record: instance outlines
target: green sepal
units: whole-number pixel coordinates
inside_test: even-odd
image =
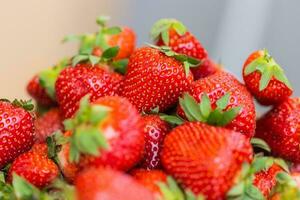
[[[271,190],[271,195],[278,194],[280,195],[280,200],[300,200],[300,190],[296,182],[288,173],[284,172],[278,172],[276,176],[276,184],[272,191]]]
[[[0,199],[3,200],[15,200],[16,198],[14,194],[13,187],[9,184],[5,183],[5,176],[3,172],[0,172]]]
[[[20,107],[26,110],[27,111],[32,111],[34,108],[34,104],[33,106],[32,100],[22,100],[14,99],[12,103],[12,105],[17,106],[15,107]]]
[[[96,19],[96,23],[102,27],[106,27],[107,20],[108,22],[110,19],[110,17],[108,16],[98,16]]]
[[[178,35],[183,35],[185,34],[187,30],[185,26],[179,21],[175,19],[160,19],[154,24],[151,30],[150,36],[153,41],[157,41],[161,36],[161,38],[165,45],[169,45],[169,31],[170,29],[174,29]]]
[[[114,61],[110,64],[113,66],[114,70],[124,75],[126,73],[128,64],[128,59],[122,59],[120,60]]]
[[[111,47],[105,50],[102,55],[102,59],[106,60],[110,60],[117,56],[118,53],[120,49],[119,46],[113,46],[115,47]]]
[[[48,157],[51,159],[58,165],[60,164],[59,161],[58,157],[57,159],[57,155],[61,150],[61,146],[69,142],[70,139],[67,137],[65,137],[61,131],[57,131],[52,134],[52,135],[47,137],[46,140],[47,147],[48,151]]]
[[[184,123],[184,120],[178,116],[172,115],[163,114],[159,114],[160,118],[165,121],[169,123],[169,124],[176,125],[180,125]]]
[[[79,63],[85,61],[87,61],[89,59],[89,55],[77,55],[73,57],[72,62],[72,66],[74,67]]]
[[[116,27],[108,27],[110,28],[103,29],[103,33],[109,35],[114,35],[118,34],[122,32],[122,29],[120,27],[114,26]]]
[[[259,138],[251,138],[251,142],[250,140],[252,146],[258,148],[262,149],[268,152],[271,152],[271,149],[267,143],[263,140]]]

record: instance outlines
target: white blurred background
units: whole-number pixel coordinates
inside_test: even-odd
[[[201,42],[216,61],[220,61],[228,70],[240,77],[242,64],[249,54],[254,50],[266,47],[271,54],[284,69],[295,90],[295,95],[300,95],[300,83],[298,61],[298,55],[300,55],[300,30],[299,26],[300,18],[300,0],[294,0],[210,0],[95,0],[44,0],[8,1],[1,0],[0,17],[0,56],[0,94],[0,98],[22,98],[27,97],[25,90],[26,83],[33,75],[41,70],[54,64],[63,57],[70,56],[75,52],[76,44],[60,44],[64,35],[96,31],[95,18],[99,15],[108,15],[112,16],[111,25],[127,25],[135,29],[138,36],[138,45],[142,46],[144,42],[149,41],[149,31],[153,23],[159,18],[172,17],[183,21],[190,30]]]

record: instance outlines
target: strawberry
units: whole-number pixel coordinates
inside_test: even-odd
[[[266,50],[259,50],[252,53],[247,59],[244,64],[243,69],[243,77],[246,85],[248,89],[252,94],[258,101],[260,103],[264,105],[270,105],[277,104],[281,102],[291,95],[293,91],[289,82],[282,69],[269,54]]]
[[[45,142],[47,137],[52,135],[55,132],[61,130],[63,130],[63,126],[62,122],[63,120],[60,113],[59,109],[55,108],[53,108],[41,116],[36,119],[34,125],[35,125],[35,129],[36,141],[39,142]]]
[[[15,173],[24,178],[29,182],[34,185],[40,188],[42,188],[50,184],[57,177],[59,173],[58,168],[54,162],[45,155],[31,151],[30,151],[21,155],[16,159],[14,161],[11,166],[9,170],[8,177],[9,182],[11,182],[13,173]]]
[[[31,97],[35,99],[37,102],[39,104],[43,106],[49,107],[55,105],[55,101],[49,97],[49,96],[46,91],[44,87],[41,86],[39,79],[40,78],[36,75],[31,79],[27,85],[27,91]]]
[[[250,93],[247,90],[239,81],[230,74],[226,72],[218,72],[218,73],[196,81],[191,84],[188,93],[194,98],[184,96],[184,98],[180,100],[180,106],[177,111],[179,115],[185,118],[186,117],[191,121],[202,121],[214,125],[225,126],[225,127],[242,133],[249,137],[254,135],[256,124],[255,118],[256,118],[254,103]],[[181,111],[183,106],[185,113]],[[194,103],[200,102],[199,106]]]
[[[46,156],[48,155],[48,148],[46,143],[35,143],[32,147],[30,151],[32,151],[32,152]]]
[[[8,100],[1,100],[0,103],[0,169],[4,167],[4,166],[12,161],[21,154],[29,150],[34,143],[35,134],[34,133],[33,117],[31,115],[28,111],[33,109],[33,105],[29,102],[19,101],[16,100],[12,103],[6,101]]]
[[[163,142],[166,135],[170,130],[171,128],[168,123],[167,123],[161,119],[158,115],[148,115],[142,117],[144,134],[145,138],[145,154],[142,162],[140,163],[141,167],[148,169],[156,169],[161,167],[160,153],[161,153]]]
[[[162,163],[167,172],[173,176],[184,188],[189,188],[196,194],[201,193],[206,196],[208,200],[213,199],[224,199],[226,193],[233,184],[235,178],[241,169],[242,163],[251,161],[252,157],[252,149],[248,139],[243,135],[228,129],[210,126],[199,122],[187,122],[175,128],[166,136],[162,153]]]
[[[107,168],[91,168],[78,175],[75,181],[75,185],[77,194],[77,200],[98,200],[102,199],[109,200],[116,200],[120,199],[125,200],[155,200],[154,195],[147,189],[131,177],[127,175],[117,171]]]
[[[115,95],[117,89],[118,81],[115,76],[113,76],[100,67],[94,66],[79,65],[75,67],[69,67],[63,70],[60,74],[56,82],[55,88],[57,100],[59,104],[62,113],[65,118],[69,118],[72,117],[78,108],[80,99],[87,94],[90,94],[90,101],[92,102],[103,96]]]
[[[85,96],[81,102],[80,108],[74,118],[65,121],[66,130],[72,131],[72,134],[70,144],[70,161],[80,161],[79,165],[82,167],[97,166],[109,166],[118,170],[127,171],[139,162],[143,156],[144,144],[144,136],[141,125],[140,117],[133,105],[124,98],[115,96],[98,98],[98,100],[91,104],[88,101],[88,96]]]
[[[201,79],[216,73],[217,72],[221,70],[219,66],[215,63],[214,62],[213,60],[209,58],[206,58],[202,60],[200,65],[197,67],[195,67],[191,68],[191,72],[193,73],[195,81],[196,80]]]
[[[152,38],[158,46],[168,46],[174,51],[178,53],[182,54],[202,60],[202,59],[207,58],[207,54],[206,50],[202,47],[201,43],[197,40],[195,36],[191,34],[183,24],[179,21],[175,19],[161,19],[155,23],[152,28],[151,33]]]
[[[155,47],[154,48],[148,47],[143,47],[136,50],[130,57],[126,74],[123,82],[120,88],[120,95],[125,97],[138,108],[139,111],[150,112],[153,108],[159,107],[159,111],[164,111],[176,104],[179,96],[183,91],[187,90],[192,80],[192,75],[189,70],[189,64],[190,58],[182,55],[179,55],[166,48],[159,49]],[[185,68],[181,62],[177,60],[183,61],[185,65]],[[192,60],[193,62],[198,63],[198,61]]]
[[[287,160],[294,162],[300,162],[300,156],[299,147],[300,143],[299,139],[300,125],[300,98],[289,98],[280,104],[276,106],[270,111],[257,121],[257,125],[256,136],[266,141],[271,148],[273,154],[281,157]]]
[[[152,192],[156,194],[160,195],[160,189],[158,183],[166,183],[167,181],[167,176],[163,171],[159,170],[150,170],[150,171],[143,169],[136,169],[131,172],[131,175],[141,184]]]

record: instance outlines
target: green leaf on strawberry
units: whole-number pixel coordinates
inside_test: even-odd
[[[259,148],[264,150],[268,152],[271,152],[271,149],[267,143],[263,140],[259,138],[251,138],[251,143],[253,147]]]

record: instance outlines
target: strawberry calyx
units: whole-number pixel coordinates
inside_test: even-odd
[[[176,181],[170,176],[167,177],[167,183],[159,182],[156,184],[159,186],[161,193],[161,197],[157,199],[162,200],[187,200],[204,200],[204,196],[200,194],[199,195],[195,195],[192,191],[188,190],[182,190],[178,185]]]
[[[271,149],[267,143],[263,140],[259,138],[251,138],[250,142],[251,144],[254,148],[258,148],[266,151],[267,152],[271,152]]]
[[[169,36],[169,31],[170,29],[174,29],[178,35],[184,35],[187,31],[187,29],[183,23],[175,19],[160,19],[154,24],[151,30],[150,36],[153,41],[157,41],[161,38],[164,43],[164,44],[168,46],[169,44],[170,37]]]
[[[261,74],[261,78],[259,84],[259,91],[266,89],[271,79],[274,78],[279,81],[285,84],[288,88],[292,89],[291,85],[284,72],[284,71],[275,61],[270,55],[267,50],[263,50],[263,56],[257,58],[247,65],[244,72],[246,76],[256,71],[260,73]]]
[[[48,150],[47,155],[48,153],[48,158],[52,159],[58,166],[59,164],[59,160],[57,156],[57,155],[61,150],[62,145],[63,145],[69,142],[69,138],[64,136],[62,132],[61,131],[57,131],[50,136],[46,138],[47,150]]]
[[[253,183],[255,176],[255,174],[259,172],[268,170],[273,164],[277,164],[278,165],[284,170],[288,172],[288,167],[284,160],[277,158],[262,156],[257,155],[251,164],[247,163],[243,163],[243,165],[240,173],[238,177],[238,180],[234,186],[229,190],[227,194],[227,199],[229,200],[242,199],[249,199],[264,200],[265,198],[262,193]]]
[[[42,87],[46,90],[47,94],[51,99],[55,101],[56,100],[55,95],[55,83],[61,71],[70,65],[70,59],[66,58],[64,59],[62,59],[58,64],[53,67],[43,71],[39,73],[39,81]]]
[[[14,99],[12,103],[10,100],[6,99],[0,99],[0,101],[11,103],[13,106],[22,108],[26,110],[27,111],[32,111],[34,108],[34,104],[33,106],[32,100],[22,100]]]
[[[188,76],[190,72],[190,68],[193,67],[197,67],[201,64],[201,60],[199,60],[195,58],[188,56],[184,54],[180,54],[173,51],[172,51],[170,47],[166,46],[158,46],[150,44],[146,44],[149,46],[160,51],[166,55],[166,56],[175,58],[177,60],[183,64],[186,76]]]
[[[179,98],[179,103],[189,121],[198,121],[217,126],[224,126],[228,124],[234,120],[237,116],[242,108],[241,106],[238,106],[227,109],[229,103],[230,97],[230,93],[226,93],[226,94],[216,101],[216,108],[213,109],[211,105],[211,101],[206,93],[203,93],[201,99],[200,103],[197,103],[197,102],[192,96],[187,93],[183,93],[183,98]]]
[[[300,190],[296,182],[288,173],[284,172],[279,172],[276,176],[276,184],[274,188],[271,192],[271,196],[278,194],[279,194],[280,198],[281,199],[285,200],[294,199],[300,199]]]
[[[72,132],[70,139],[70,156],[69,158],[71,162],[78,162],[80,158],[80,154],[86,154],[94,156],[98,156],[100,154],[99,149],[106,149],[110,147],[106,140],[99,127],[99,123],[104,119],[105,119],[110,109],[109,107],[98,105],[93,105],[89,103],[89,95],[87,95],[81,99],[80,104],[79,110],[78,110],[73,118],[64,121],[65,129]]]

